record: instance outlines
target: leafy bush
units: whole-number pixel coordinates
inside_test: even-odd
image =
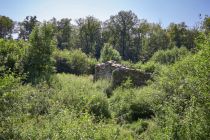
[[[106,97],[103,96],[99,94],[100,95],[93,96],[90,100],[88,104],[88,109],[91,114],[92,114],[97,118],[109,118],[110,116],[110,114],[108,102],[106,98]]]
[[[107,117],[108,113],[108,106],[106,97],[100,91],[99,84],[98,82],[96,87],[89,77],[79,77],[74,75],[58,74],[56,81],[52,82],[54,88],[50,88],[48,84],[41,83],[35,86],[26,85],[20,86],[8,92],[7,96],[1,97],[0,104],[5,106],[5,110],[4,114],[1,107],[1,114],[4,115],[0,117],[1,121],[0,128],[0,138],[3,139],[70,139],[124,139],[122,138],[133,139],[131,132],[121,128],[113,122],[106,121],[106,123],[100,120],[95,123],[95,115]],[[6,100],[9,104],[4,104]],[[100,114],[96,114],[98,110]],[[10,98],[10,100],[6,99]]]
[[[162,106],[157,115],[158,116],[157,121],[158,128],[150,132],[150,139],[160,139],[160,136],[165,139],[208,139],[210,136],[209,120],[210,116],[209,109],[209,100],[210,102],[209,93],[209,76],[210,64],[208,58],[210,57],[210,53],[209,42],[201,45],[201,50],[196,54],[188,56],[181,61],[178,62],[164,71],[161,76],[156,79],[156,86],[166,93],[166,97],[164,103],[162,103]]]
[[[126,61],[122,60],[120,63],[125,66],[132,68],[134,68],[134,63],[133,63],[130,61]],[[139,63],[141,63],[140,60]]]
[[[16,115],[17,106],[16,101],[17,103],[17,94],[14,94],[14,91],[20,86],[19,81],[20,79],[16,77],[15,79],[14,75],[10,74],[11,75],[5,75],[0,77],[0,115],[1,113],[0,118],[0,139],[11,139],[11,138],[13,134],[13,126],[12,121],[13,121],[11,117],[13,114]]]
[[[113,48],[110,44],[106,43],[102,49],[101,51],[101,55],[100,60],[101,62],[105,62],[110,60],[114,60],[118,62],[121,61],[121,57],[118,51],[114,49]]]
[[[158,72],[161,68],[162,66],[158,63],[156,63],[152,61],[149,61],[143,64],[140,62],[133,65],[133,68],[142,70],[142,71],[150,73],[158,73]]]
[[[56,64],[57,72],[62,72],[76,74],[78,75],[83,74],[93,74],[94,72],[96,61],[95,59],[89,57],[84,53],[80,50],[73,50],[69,51],[67,50],[61,51],[57,50],[57,51],[54,55],[54,56],[56,60]]]
[[[17,74],[23,74],[23,64],[24,52],[28,45],[28,44],[22,41],[6,40],[0,39],[0,71],[1,75],[2,75],[9,71],[14,73]]]
[[[162,65],[153,61],[149,61],[145,63],[143,63],[140,61],[136,63],[134,63],[127,61],[122,61],[122,64],[130,68],[136,69],[142,71],[142,72],[151,73],[152,75],[152,77],[154,77],[159,74],[162,69],[163,67],[164,69],[164,65]]]
[[[195,96],[200,102],[205,102],[207,98],[206,97],[207,94],[209,90],[209,85],[208,87],[209,80],[208,76],[209,74],[210,64],[208,60],[209,56],[210,58],[209,48],[206,49],[194,55],[190,55],[185,58],[185,59],[175,64],[164,71],[163,72],[159,78],[157,78],[157,85],[163,89],[164,89],[164,91],[170,95],[179,97],[185,99],[189,100],[191,96]]]
[[[188,52],[187,48],[183,47],[179,48],[175,47],[169,50],[160,50],[156,52],[155,53],[150,60],[151,61],[153,61],[157,63],[164,64],[170,64],[174,63],[179,60],[183,58],[185,56],[189,54],[189,50]]]
[[[98,81],[97,83],[93,83],[91,77],[85,76],[79,76],[64,74],[57,74],[56,76],[57,78],[56,83],[52,86],[57,89],[57,94],[53,95],[53,99],[57,101],[58,104],[67,108],[75,110],[76,112],[87,111],[92,114],[99,117],[109,117],[109,107],[107,102],[107,98],[105,97],[103,92],[105,87],[107,86],[107,82]]]
[[[160,115],[158,112],[158,118],[156,118],[156,125],[149,129],[147,131],[143,136],[142,139],[170,139],[190,139],[194,140],[201,139],[208,139],[209,137],[209,119],[208,119],[204,110],[202,107],[199,107],[192,102],[195,102],[191,100],[191,101],[187,103],[192,106],[186,109],[182,115],[177,114],[177,109],[172,105],[175,103],[169,102],[164,104],[164,105],[161,109],[162,114]]]
[[[39,122],[33,119],[29,121],[24,122],[22,126],[18,130],[21,131],[19,139],[25,139],[29,138],[34,139],[102,139],[106,140],[115,139],[132,139],[132,136],[130,132],[125,133],[125,130],[119,129],[119,127],[115,125],[111,124],[105,124],[101,122],[95,123],[92,122],[92,118],[89,114],[85,113],[81,114],[78,116],[68,110],[64,109],[66,110],[62,110],[58,113],[54,114],[54,112],[52,112],[49,117],[45,117],[39,118]]]
[[[149,123],[146,121],[143,120],[139,120],[130,124],[126,124],[125,127],[131,129],[137,136],[141,134],[148,129]]]
[[[124,89],[125,88],[119,88],[114,91],[113,94],[110,99],[110,107],[114,116],[119,120],[117,121],[121,123],[126,122],[131,122],[136,121],[141,118],[152,118],[150,117],[154,116],[154,109],[153,107],[155,95],[153,98],[153,94],[157,92],[153,91],[151,87],[146,87],[141,89],[128,88]],[[156,100],[158,99],[157,97]]]

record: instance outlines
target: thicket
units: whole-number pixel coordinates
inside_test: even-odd
[[[54,57],[56,61],[56,69],[58,73],[62,73],[62,72],[66,73],[70,73],[78,75],[85,74],[94,74],[95,67],[96,61],[97,60],[88,56],[80,50],[70,50],[72,51],[66,50],[56,50],[54,53]]]
[[[176,62],[177,61],[182,59],[182,58],[190,53],[187,49],[188,48],[183,47],[179,48],[175,47],[174,48],[166,50],[160,50],[154,53],[155,54],[151,57],[150,61],[154,61],[155,63],[166,64],[171,64]]]
[[[34,84],[38,83],[41,81],[49,81],[51,74],[55,73],[54,68],[54,63],[55,63],[53,58],[52,55],[55,48],[56,42],[54,39],[54,37],[53,28],[51,24],[44,23],[40,25],[35,27],[30,36],[29,43],[30,41],[30,45],[26,53],[26,54],[24,65],[24,69],[26,74],[27,72],[27,81],[31,82]]]
[[[112,60],[119,62],[121,61],[121,57],[118,51],[114,49],[113,48],[110,44],[106,43],[103,48],[102,47],[100,61],[102,62],[106,62]]]
[[[145,29],[145,33],[141,30],[137,31],[132,28],[128,28],[128,30],[122,30],[124,25],[120,22],[123,15],[139,19],[130,11],[121,11],[119,14],[111,17],[102,34],[100,31],[100,22],[96,19],[92,17],[78,21],[79,25],[79,32],[70,24],[70,20],[66,19],[59,21],[39,23],[35,18],[27,18],[22,26],[33,21],[33,23],[28,32],[26,28],[22,28],[20,38],[25,40],[15,40],[9,39],[11,34],[9,29],[0,40],[0,139],[4,140],[13,139],[118,139],[153,139],[158,140],[167,139],[181,139],[201,140],[210,139],[210,98],[209,94],[210,88],[210,40],[208,17],[204,20],[202,28],[196,31],[185,28],[185,24],[172,24],[165,30],[155,24],[149,24],[145,21],[141,23],[139,29]],[[106,61],[113,59],[132,68],[138,69],[144,72],[152,73],[152,79],[147,81],[147,85],[142,87],[135,87],[129,79],[113,90],[108,98],[106,92],[111,86],[109,81],[103,80],[93,81],[93,76],[95,64]],[[125,23],[133,27],[139,24],[129,20]],[[31,31],[30,38],[27,34]],[[176,37],[173,32],[177,31]],[[190,40],[185,38],[191,36]]]
[[[25,52],[29,45],[28,43],[21,40],[19,41],[12,40],[8,40],[0,39],[0,75],[2,76],[7,73],[7,74],[12,72],[16,74],[23,74],[24,70],[24,66],[23,62],[25,57]]]

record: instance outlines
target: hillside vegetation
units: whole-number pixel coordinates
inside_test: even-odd
[[[176,24],[172,23],[165,29],[158,24],[153,23],[149,23],[145,20],[141,20],[131,11],[120,11],[117,15],[111,16],[107,22],[103,24],[97,19],[93,17],[78,20],[78,25],[72,25],[69,19],[62,19],[58,21],[55,19],[42,23],[36,20],[36,17],[27,17],[24,21],[19,23],[18,26],[22,27],[17,40],[11,38],[13,26],[3,26],[2,21],[6,19],[13,22],[10,18],[4,16],[0,16],[0,28],[2,28],[0,39],[0,139],[5,140],[13,139],[66,140],[90,139],[103,140],[134,140],[138,139],[149,140],[205,140],[210,139],[210,38],[210,21],[208,15],[203,20],[199,28],[190,29],[184,23]],[[93,77],[96,64],[108,61],[113,60],[124,65],[144,72],[151,73],[151,79],[147,81],[147,85],[139,87],[134,86],[131,79],[127,79],[119,86],[114,89],[110,89],[112,82],[103,78],[94,82]],[[123,24],[121,19],[124,19],[126,24]]]

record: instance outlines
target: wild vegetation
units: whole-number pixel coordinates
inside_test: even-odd
[[[100,139],[106,140],[119,139],[172,140],[184,140],[188,139],[193,140],[205,140],[210,139],[210,98],[209,94],[210,88],[210,17],[207,16],[203,19],[198,27],[190,28],[184,23],[177,24],[171,23],[167,28],[163,28],[160,24],[150,23],[143,19],[139,19],[132,11],[121,11],[117,14],[112,16],[107,21],[102,22],[94,17],[90,16],[78,19],[76,25],[71,24],[71,19],[66,18],[59,20],[53,18],[53,20],[41,22],[37,20],[36,16],[29,16],[23,21],[15,24],[9,17],[4,16],[0,16],[0,139],[4,140],[13,139]],[[147,86],[135,87],[129,78],[118,87],[113,90],[111,94],[107,97],[107,92],[111,86],[111,82],[107,80],[103,80],[93,81],[93,77],[95,64],[108,61],[109,60],[115,60],[122,64],[142,71],[151,73],[151,79],[147,81]],[[13,33],[18,33],[18,39],[12,39]]]

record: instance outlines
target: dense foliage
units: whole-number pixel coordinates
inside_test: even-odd
[[[160,111],[157,112],[157,127],[152,134],[150,138],[160,139],[164,138],[165,139],[207,139],[210,137],[209,132],[210,132],[209,123],[209,103],[210,99],[209,92],[209,85],[210,81],[209,76],[210,65],[209,61],[210,53],[210,44],[209,42],[206,44],[202,44],[202,50],[197,53],[198,54],[188,56],[167,69],[165,69],[161,75],[157,79],[156,87],[166,94]]]
[[[52,55],[55,48],[55,42],[53,33],[53,29],[51,24],[43,23],[44,24],[36,27],[35,27],[33,31],[30,36],[30,42],[31,46],[29,47],[25,61],[25,71],[28,75],[27,79],[33,83],[37,83],[41,80],[49,80],[50,76],[54,71],[54,61]]]
[[[11,35],[13,31],[14,25],[13,21],[8,17],[4,16],[0,16],[0,38],[5,38],[3,39],[10,38],[11,38]]]
[[[96,65],[96,60],[93,58],[88,57],[87,55],[80,50],[72,50],[70,51],[66,50],[62,50],[64,51],[56,50],[58,51],[54,52],[54,57],[56,61],[56,68],[57,72],[61,73],[61,72],[77,74],[77,75],[84,74],[92,74],[94,73],[95,63]]]
[[[23,61],[25,56],[25,52],[28,47],[28,43],[27,43],[23,41],[8,40],[0,39],[0,71],[1,75],[12,72],[18,74],[23,74]]]
[[[118,62],[122,61],[121,60],[121,57],[118,51],[112,48],[113,47],[109,44],[105,44],[102,50],[101,49],[101,54],[100,61],[104,62],[112,60],[114,60]]]
[[[155,53],[151,58],[150,61],[153,61],[157,63],[164,64],[171,64],[179,60],[188,54],[189,54],[188,50],[184,47],[178,48],[175,47],[175,48],[168,50],[160,50]]]
[[[120,11],[117,15],[111,16],[110,19],[103,23],[91,16],[77,20],[77,25],[71,24],[71,19],[65,18],[57,21],[55,18],[47,22],[42,23],[37,21],[36,16],[32,17],[28,16],[24,21],[19,23],[18,33],[20,37],[16,40],[12,39],[11,37],[14,26],[12,20],[4,16],[0,16],[0,133],[0,139],[4,140],[13,139],[97,139],[111,140],[113,139],[120,140],[124,139],[167,140],[187,139],[194,140],[203,140],[210,139],[210,98],[209,94],[210,88],[210,48],[209,17],[206,16],[199,28],[190,29],[183,23],[177,24],[171,23],[168,28],[163,29],[159,24],[149,23],[145,20],[139,20],[137,16],[131,11]],[[110,81],[106,80],[93,81],[93,76],[96,64],[109,60],[114,60],[127,66],[143,72],[151,74],[151,79],[147,81],[147,85],[140,87],[135,87],[130,79],[125,80],[121,85],[113,89]]]

